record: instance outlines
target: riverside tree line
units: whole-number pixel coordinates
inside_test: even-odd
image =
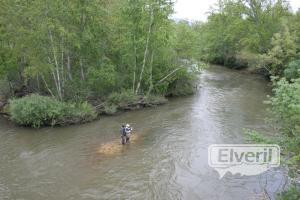
[[[113,113],[132,104],[143,105],[160,103],[163,99],[156,96],[177,95],[185,95],[193,92],[193,82],[198,71],[197,67],[188,67],[184,61],[193,59],[193,57],[185,55],[181,45],[184,41],[184,32],[176,33],[177,25],[171,18],[173,11],[173,2],[169,0],[87,0],[62,1],[58,0],[21,1],[17,0],[2,0],[0,8],[0,56],[0,76],[2,105],[5,99],[12,99],[33,93],[38,94],[25,97],[22,101],[17,99],[11,100],[8,111],[19,124],[38,127],[44,125],[65,123],[63,119],[75,117],[77,122],[89,115],[95,116],[86,100],[105,113]],[[44,107],[36,104],[50,105]]]

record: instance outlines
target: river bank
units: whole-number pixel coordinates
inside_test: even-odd
[[[47,119],[45,123],[40,123],[44,126],[66,126],[70,125],[87,123],[98,119],[102,116],[113,115],[117,115],[125,112],[143,109],[144,108],[154,107],[168,103],[168,98],[161,96],[147,96],[137,95],[126,92],[121,92],[119,93],[114,93],[104,99],[96,98],[89,98],[86,104],[90,105],[93,111],[85,112],[77,114],[74,116],[71,115],[59,117],[59,119]],[[16,122],[13,118],[9,110],[8,100],[1,98],[0,101],[0,115],[2,115],[9,119],[11,119]],[[265,77],[264,75],[255,71],[251,70],[247,68],[241,69],[231,69],[225,66],[218,66],[221,68],[228,68],[228,70],[237,71],[238,73],[250,75],[261,75]],[[23,123],[17,122],[17,124],[25,126],[31,126],[31,123]],[[27,119],[31,117],[32,113],[28,113],[28,116],[24,116],[23,118]],[[196,85],[193,90],[199,88]],[[43,112],[41,110],[46,108],[41,108],[39,112]],[[76,108],[76,104],[74,104],[74,105]],[[42,118],[47,118],[46,116]]]
[[[164,97],[158,96],[147,96],[137,95],[125,92],[110,95],[105,101],[98,99],[91,99],[88,101],[81,103],[62,102],[50,97],[37,95],[38,94],[29,94],[21,98],[8,101],[10,103],[3,104],[0,114],[5,116],[17,124],[23,126],[30,126],[34,128],[39,128],[43,126],[64,126],[77,124],[81,124],[93,121],[105,115],[116,115],[124,112],[142,109],[148,107],[153,107],[167,103],[168,100]]]
[[[168,102],[168,98],[160,96],[152,96],[148,97],[144,96],[137,96],[137,97],[129,102],[128,101],[118,102],[114,104],[115,103],[108,102],[98,99],[93,99],[88,102],[89,103],[93,106],[98,115],[110,115],[121,114],[119,113],[130,111],[137,110],[148,107],[154,107],[160,105],[166,104]],[[10,117],[9,110],[9,104],[7,99],[1,98],[0,99],[0,115],[6,116]]]

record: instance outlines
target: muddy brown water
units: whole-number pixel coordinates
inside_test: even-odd
[[[229,143],[243,143],[243,128],[255,129],[268,134],[273,134],[264,121],[266,106],[262,103],[270,92],[270,88],[265,80],[259,76],[249,75],[215,66],[204,71],[200,78],[200,88],[197,94],[189,97],[173,99],[166,105],[127,113],[111,117],[103,117],[98,121],[87,124],[67,127],[45,128],[39,130],[17,127],[4,119],[0,119],[0,199],[49,200],[73,200],[82,199],[86,200],[103,199],[212,199],[261,199],[264,187],[269,195],[274,199],[274,193],[282,184],[280,171],[274,170],[258,176],[246,177],[228,174],[221,181],[216,171],[208,166],[207,159],[207,149],[210,144]],[[131,123],[134,128],[134,137],[130,145],[120,146],[119,125],[125,122]]]

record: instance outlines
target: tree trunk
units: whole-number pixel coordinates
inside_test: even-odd
[[[136,36],[135,34],[137,33],[134,33],[133,41],[134,47],[134,64],[133,79],[133,92],[135,92],[136,77],[137,61],[137,51],[136,40]]]
[[[55,72],[53,72],[53,75],[56,80],[57,91],[59,99],[62,100],[62,94],[61,83],[61,79],[59,70],[59,66],[56,54],[55,45],[54,47],[54,42],[51,30],[49,30],[49,36],[52,49],[54,62],[55,70]]]
[[[71,70],[71,62],[70,55],[68,52],[67,59],[67,69],[69,81],[70,79],[72,81],[73,80]]]
[[[64,92],[65,84],[65,75],[64,70],[65,72],[64,67],[64,40],[62,37],[61,44],[61,71],[60,69],[61,76],[61,95],[63,100],[64,96],[65,90]]]
[[[149,43],[152,31],[153,24],[154,20],[154,16],[153,9],[151,9],[150,18],[150,20],[148,32],[147,36],[146,45],[145,49],[143,62],[139,78],[139,83],[138,81],[137,87],[135,92],[137,95],[140,89],[141,83],[141,82],[143,78],[143,75],[146,63],[147,56],[149,47]]]
[[[51,69],[51,73],[55,84],[57,95],[59,95],[59,88],[57,79],[54,69]],[[53,64],[50,57],[48,57],[49,64],[53,65],[51,64]],[[46,83],[48,88],[48,85],[45,79],[43,78],[45,84],[46,86]]]
[[[84,71],[83,62],[81,58],[80,59],[80,66],[81,80],[84,81],[85,80],[85,76]]]
[[[184,67],[179,67],[177,68],[168,74],[166,76],[156,83],[156,85],[157,85],[163,82],[164,81],[179,70],[183,68]]]
[[[53,98],[54,97],[55,97],[52,91],[49,87],[43,75],[41,75],[41,76],[46,88]]]
[[[150,75],[149,80],[150,84],[147,94],[148,97],[150,95],[153,89],[153,64],[154,52],[152,51],[150,63]]]

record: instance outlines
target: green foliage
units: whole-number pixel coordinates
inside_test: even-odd
[[[0,79],[0,96],[5,97],[7,97],[11,95],[11,90],[9,84],[9,82],[8,81],[4,79]]]
[[[275,86],[273,90],[274,96],[270,98],[269,104],[272,105],[271,110],[277,122],[282,124],[283,132],[287,133],[290,136],[300,137],[300,78],[293,80],[290,84],[284,77],[277,82],[274,82]]]
[[[175,29],[176,27],[176,36],[175,34],[176,40],[176,46],[175,46],[178,56],[183,59],[187,59],[196,58],[198,53],[197,50],[197,42],[196,44],[197,38],[197,32],[193,29],[195,28],[193,24],[191,25],[186,21],[180,21],[176,24]]]
[[[300,198],[300,189],[296,186],[292,185],[294,186],[292,186],[286,191],[285,191],[279,195],[278,194],[278,199],[281,200],[299,200]]]
[[[107,65],[104,67],[99,68],[101,69],[91,69],[88,75],[88,83],[89,87],[92,91],[98,95],[105,95],[109,93],[110,93],[111,90],[115,88],[116,84],[116,73],[113,65]]]
[[[155,92],[157,88],[152,88],[160,79],[179,67],[177,57],[193,58],[198,56],[193,41],[197,32],[187,24],[176,24],[170,19],[173,12],[173,3],[168,0],[113,1],[95,0],[86,1],[78,0],[63,2],[59,0],[53,0],[45,2],[37,1],[32,2],[13,0],[2,0],[0,10],[0,75],[1,79],[5,77],[10,81],[13,91],[23,85],[40,94],[55,96],[59,100],[78,102],[84,101],[91,97],[106,97],[113,91],[127,90],[132,89],[137,94],[144,94],[148,91]],[[159,86],[163,95],[167,92],[168,83],[164,83]],[[174,73],[172,77],[176,77],[178,73]]]
[[[113,115],[113,114],[117,113],[118,109],[117,105],[111,104],[105,104],[104,109],[105,114],[109,115]]]
[[[273,79],[274,83],[273,96],[269,97],[269,101],[267,103],[271,106],[270,110],[273,115],[272,116],[271,121],[279,127],[281,134],[271,138],[269,138],[255,131],[251,130],[246,130],[245,132],[248,140],[258,143],[271,144],[277,144],[281,146],[281,151],[284,158],[280,164],[288,166],[288,172],[289,176],[295,178],[299,177],[300,163],[300,78],[296,79],[292,79],[290,83],[284,78],[277,80],[275,78]],[[300,198],[300,191],[298,186],[292,185],[288,190],[278,195],[278,198],[283,200],[288,199],[295,199],[295,200]]]
[[[240,1],[219,1],[219,5],[216,6],[212,11],[208,19],[208,22],[198,29],[202,38],[200,41],[202,47],[201,51],[202,59],[209,62],[220,64],[232,67],[242,67],[240,62],[237,66],[235,55],[242,49],[243,39],[247,37],[249,32],[244,31],[248,29],[248,22],[242,17],[246,15],[246,8],[244,4]]]
[[[282,134],[277,138],[278,144],[280,144],[285,155],[289,155],[289,158],[286,164],[289,166],[289,176],[297,176],[300,168],[300,78],[293,80],[289,83],[284,77],[278,81],[274,83],[274,87],[275,86],[273,90],[274,94],[267,103],[271,106],[270,110],[273,115],[271,119],[273,123],[279,125]]]
[[[88,122],[94,120],[97,116],[97,114],[94,109],[89,103],[85,102],[81,103],[64,103],[66,107],[65,106],[65,110],[61,119],[61,121],[58,121],[57,124],[62,124],[60,125],[71,123],[81,123]]]
[[[49,97],[42,96],[36,95],[32,95],[19,99],[15,99],[10,101],[9,111],[11,115],[11,119],[20,125],[29,126],[36,128],[46,125],[50,125],[52,126],[66,123],[74,121],[79,122],[79,121],[84,122],[92,120],[96,117],[95,111],[93,109],[89,104],[85,103],[77,104],[73,104],[61,102]]]
[[[297,44],[297,31],[299,30],[299,23],[296,16],[290,12],[288,3],[278,0],[273,1],[261,0],[245,1],[221,0],[211,11],[207,22],[199,25],[196,29],[198,39],[194,42],[199,44],[199,53],[202,60],[212,63],[219,64],[238,69],[246,67],[252,67],[267,70],[272,75],[282,75],[287,63],[291,61],[297,55],[297,45],[299,50],[299,40]],[[291,21],[296,23],[287,23]]]
[[[124,107],[130,104],[134,104],[138,102],[140,98],[141,97],[135,94],[132,91],[128,90],[124,90],[126,91],[117,92],[110,94],[106,101],[108,105],[114,105],[118,107]]]
[[[300,78],[300,60],[297,60],[293,61],[289,63],[287,68],[284,71],[284,75],[287,80],[292,81],[290,80]]]
[[[271,139],[264,136],[260,133],[254,130],[250,130],[246,129],[245,131],[244,129],[244,133],[246,137],[247,142],[248,141],[253,142],[261,144],[271,144],[275,141],[272,141]]]
[[[194,94],[196,88],[195,84],[196,78],[195,74],[192,74],[186,70],[180,70],[177,77],[174,78],[174,79],[169,85],[167,93],[168,96],[184,96]]]
[[[65,86],[64,99],[64,101],[77,102],[83,102],[93,95],[91,90],[90,90],[87,82],[82,82],[82,81],[77,79],[73,79],[73,80],[69,82],[69,84]]]
[[[273,37],[271,42],[272,48],[268,51],[268,56],[270,60],[271,72],[272,75],[278,75],[282,76],[283,74],[284,69],[288,63],[289,62],[296,57],[297,50],[296,41],[296,37],[291,34],[289,29],[287,25],[285,24],[284,23],[281,32],[277,33],[275,33]]]

